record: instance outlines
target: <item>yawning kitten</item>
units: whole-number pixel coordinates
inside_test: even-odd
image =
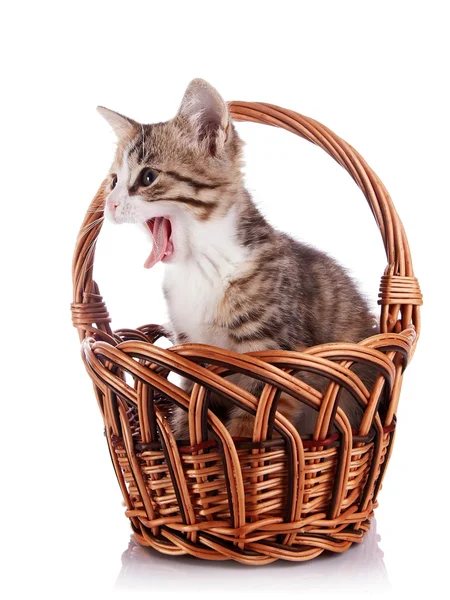
[[[144,267],[150,268],[160,261],[166,263],[164,289],[175,343],[194,342],[215,345],[242,353],[267,349],[292,350],[328,342],[343,341],[356,342],[376,333],[376,326],[365,301],[348,275],[332,258],[274,229],[258,210],[244,186],[242,171],[242,143],[230,118],[227,105],[215,89],[203,80],[196,79],[188,86],[177,115],[171,121],[145,126],[105,108],[98,108],[118,135],[119,143],[110,175],[110,189],[105,210],[115,223],[132,222],[142,225],[152,235],[153,247]],[[251,436],[254,417],[218,398],[212,398],[211,407],[226,423],[233,436]],[[278,407],[304,432],[312,429],[307,409],[297,402],[290,402],[285,398]],[[175,409],[172,424],[177,438],[187,438],[187,414],[181,409]],[[349,395],[343,392],[340,403],[350,417],[353,426],[357,425],[359,413]],[[235,381],[257,395],[262,387],[249,378],[237,376]],[[323,378],[307,375],[300,377],[321,390],[326,386]],[[362,371],[367,383],[370,378]]]

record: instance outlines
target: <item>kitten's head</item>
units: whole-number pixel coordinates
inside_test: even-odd
[[[117,152],[109,175],[109,192],[104,211],[110,219],[117,223],[129,222],[143,224],[152,235],[153,249],[145,265],[148,269],[160,260],[168,261],[188,254],[189,230],[195,230],[200,224],[225,215],[238,197],[237,191],[242,184],[241,163],[241,142],[230,119],[227,105],[215,89],[203,80],[195,79],[188,86],[177,115],[168,122],[146,125],[102,107],[97,108],[114,130],[118,138]]]

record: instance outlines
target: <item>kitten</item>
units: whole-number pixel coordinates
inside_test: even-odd
[[[215,89],[203,80],[195,79],[187,88],[177,115],[168,122],[144,125],[102,107],[98,109],[118,135],[118,145],[110,176],[110,188],[104,212],[116,223],[135,222],[152,235],[153,248],[144,266],[150,268],[160,261],[165,263],[164,291],[175,343],[195,342],[215,345],[241,353],[270,349],[294,350],[328,342],[357,342],[376,333],[376,325],[365,300],[343,268],[327,255],[274,229],[259,211],[244,186],[242,170],[242,143],[230,118],[227,105]],[[210,406],[225,422],[232,436],[252,436],[253,417],[243,410],[229,405],[223,399],[212,397]],[[283,395],[278,408],[304,433],[314,428],[314,411]],[[176,407],[171,421],[176,438],[188,439],[187,413]],[[339,401],[356,428],[361,414],[348,394],[343,392]],[[233,376],[235,382],[257,395],[262,385],[245,376]],[[323,392],[328,382],[322,377],[300,373],[301,378]],[[373,375],[363,370],[359,373],[368,384],[373,380]],[[191,390],[191,384],[185,380],[184,389]]]

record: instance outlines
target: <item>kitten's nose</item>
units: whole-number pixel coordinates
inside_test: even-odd
[[[110,199],[109,199],[106,204],[105,211],[105,215],[109,220],[113,222],[117,222],[117,212],[116,210],[119,206],[120,202],[115,199],[114,200]]]
[[[119,204],[119,202],[115,200],[113,201],[109,201],[108,200],[107,207],[110,211],[114,213],[117,208],[118,208]]]

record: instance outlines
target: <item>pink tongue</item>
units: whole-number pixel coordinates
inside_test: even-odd
[[[151,229],[153,240],[153,247],[151,252],[144,264],[144,267],[149,269],[155,265],[155,264],[171,255],[173,251],[173,245],[171,239],[171,225],[169,220],[163,217],[159,217],[154,219]]]

